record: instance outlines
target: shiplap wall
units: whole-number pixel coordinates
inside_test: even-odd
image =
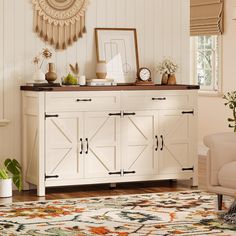
[[[178,83],[189,83],[189,0],[90,0],[87,16],[87,35],[65,51],[56,52],[53,59],[56,63],[59,78],[68,72],[68,63],[74,63],[78,60],[81,70],[81,74],[85,74],[88,77],[94,77],[95,73],[96,55],[94,33],[94,27],[137,27],[139,51],[140,66],[147,66],[152,70],[155,81],[159,83],[160,79],[155,72],[156,64],[166,57],[170,57],[181,66],[177,76]],[[21,152],[21,114],[20,93],[19,86],[29,80],[34,70],[32,59],[46,45],[33,33],[32,26],[33,14],[31,0],[0,0],[0,119],[4,117],[11,121],[9,125],[0,129],[0,160],[6,157],[13,157],[20,160]]]

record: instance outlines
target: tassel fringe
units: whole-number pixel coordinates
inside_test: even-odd
[[[85,25],[86,18],[85,14],[78,19],[74,24],[70,23],[69,25],[61,25],[59,24],[55,25],[47,20],[44,20],[42,16],[39,15],[39,11],[35,9],[34,12],[34,31],[46,42],[53,46],[58,50],[64,50],[74,42],[78,41],[78,39],[83,37],[83,34],[87,33],[86,24]]]
[[[83,34],[87,33],[87,30],[85,25],[86,17],[85,13],[84,12],[83,23],[83,28],[82,32]]]

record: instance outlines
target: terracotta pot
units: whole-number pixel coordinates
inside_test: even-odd
[[[170,85],[176,85],[176,79],[175,74],[173,74],[169,75],[169,76],[167,84]]]
[[[167,85],[168,81],[168,74],[166,73],[165,72],[162,76],[161,84],[163,85]]]
[[[52,83],[57,79],[57,75],[55,71],[55,64],[53,63],[49,63],[49,70],[46,74],[45,76],[47,81],[49,82],[47,83]]]

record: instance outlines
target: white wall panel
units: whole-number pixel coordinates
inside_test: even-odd
[[[103,15],[102,17],[100,10],[99,12],[99,7],[102,1],[105,5],[107,1],[93,0],[90,5],[87,14],[87,30],[86,41],[84,41],[84,44],[81,40],[81,45],[80,56],[83,60],[84,66],[84,70],[83,74],[84,74],[89,78],[95,78],[96,58],[96,54],[95,37],[94,28],[98,27],[102,27],[102,25],[104,25],[105,20],[104,15],[105,17],[104,9],[101,9],[102,13],[103,11]],[[98,23],[100,18],[102,23]]]
[[[1,150],[4,156],[7,152],[11,156],[15,155],[14,150],[15,144],[14,131],[15,133],[14,126],[14,122],[17,117],[17,112],[15,113],[14,97],[16,94],[14,83],[15,79],[15,68],[14,59],[15,55],[14,46],[14,35],[15,37],[14,28],[15,28],[14,21],[15,17],[14,13],[15,11],[14,4],[14,0],[4,1],[3,8],[3,13],[4,17],[3,24],[4,29],[3,38],[4,43],[3,54],[3,63],[4,71],[3,75],[4,81],[4,114],[6,118],[12,121],[9,126],[1,130],[3,135],[1,138]],[[8,9],[12,9],[7,14]]]
[[[152,76],[156,82],[160,82],[160,77],[156,72],[156,64],[166,57],[172,58],[180,65],[181,69],[177,75],[177,79],[178,83],[188,83],[189,79],[189,0],[91,0],[86,17],[87,34],[67,50],[63,51],[55,52],[53,60],[56,64],[58,80],[69,71],[68,63],[72,63],[79,62],[81,74],[86,74],[86,76],[91,78],[95,76],[96,60],[96,55],[94,31],[94,27],[128,27],[137,29],[138,37],[140,66],[148,66],[152,71]],[[20,160],[20,148],[21,122],[20,111],[21,107],[19,86],[30,79],[34,71],[34,66],[32,63],[33,57],[47,45],[33,32],[33,12],[31,0],[0,0],[0,119],[4,117],[11,120],[10,125],[0,129],[0,159],[7,156],[14,157]],[[46,70],[46,62],[43,69]]]
[[[136,0],[135,10],[136,12],[136,22],[135,26],[137,30],[138,39],[139,57],[139,62],[140,66],[145,65],[146,58],[144,57],[145,53],[145,40],[144,42],[145,36],[145,27],[146,29],[145,22],[145,2],[148,2],[145,0]]]
[[[189,32],[190,26],[190,20],[186,20],[186,19],[190,19],[190,1],[183,1],[183,0],[179,3],[181,3],[181,8],[180,13],[182,17],[181,16],[181,21],[180,26],[181,24],[181,30],[179,36],[180,37],[182,46],[181,47],[181,58],[179,62],[180,67],[181,71],[180,76],[182,79],[182,81],[181,82],[186,84],[190,82],[189,75],[190,77],[190,70],[189,72],[190,64],[190,58],[189,60],[190,54],[190,30]]]
[[[117,13],[118,5],[119,3],[120,5],[119,0],[107,0],[107,9],[110,9],[107,12],[107,22],[106,27],[113,28],[117,27],[116,26],[117,20]]]
[[[145,19],[145,23],[144,21],[145,27],[144,34],[145,36],[143,40],[144,40],[145,44],[145,52],[144,56],[145,60],[145,64],[144,65],[140,65],[140,67],[143,66],[150,68],[153,76],[155,72],[155,65],[153,49],[154,49],[154,31],[155,31],[153,22],[155,11],[154,13],[155,0],[151,0],[149,1],[145,1],[144,9]]]
[[[2,118],[4,114],[3,115],[4,106],[3,108],[4,98],[4,90],[3,86],[4,86],[3,76],[4,72],[4,68],[3,64],[4,60],[3,55],[4,55],[3,51],[4,45],[4,40],[3,36],[4,30],[4,14],[3,16],[4,8],[4,2],[2,1],[0,1],[0,119]],[[1,148],[1,143],[0,146]]]
[[[126,4],[127,0],[119,0],[117,3],[117,13],[116,26],[122,28],[126,27],[127,23],[127,17],[128,19]]]

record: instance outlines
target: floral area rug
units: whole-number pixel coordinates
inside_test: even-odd
[[[35,236],[65,236],[104,235],[111,236],[143,235],[147,236],[156,235],[164,236],[175,235],[219,235],[223,236],[230,235],[236,235],[236,225],[227,225],[220,221],[216,212],[216,195],[204,193],[197,191],[186,191],[184,192],[177,192],[154,194],[128,195],[112,197],[86,198],[48,201],[34,202],[16,203],[0,206],[0,236],[28,235]]]

